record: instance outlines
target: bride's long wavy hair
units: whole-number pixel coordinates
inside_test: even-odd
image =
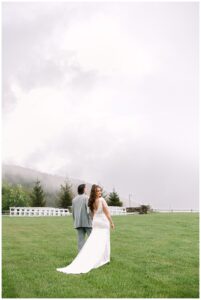
[[[88,205],[91,211],[93,212],[94,210],[94,204],[97,197],[97,192],[96,194],[97,188],[101,188],[99,185],[93,184],[91,189],[90,196],[88,201]]]

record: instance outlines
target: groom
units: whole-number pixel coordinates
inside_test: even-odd
[[[74,224],[74,228],[77,230],[78,238],[78,252],[80,251],[83,246],[85,242],[85,237],[86,233],[89,236],[91,232],[92,228],[92,220],[90,214],[89,214],[87,209],[88,205],[88,197],[86,194],[86,184],[82,184],[78,186],[78,194],[72,201],[72,212]]]

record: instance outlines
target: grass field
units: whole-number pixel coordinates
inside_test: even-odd
[[[58,272],[55,268],[67,266],[77,254],[77,241],[76,230],[72,228],[72,217],[2,217],[2,269],[3,298],[199,298],[199,213],[154,213],[146,215],[119,216],[113,217],[116,227],[115,231],[111,231],[111,262],[86,274],[69,275]]]

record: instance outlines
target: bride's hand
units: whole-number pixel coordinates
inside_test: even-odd
[[[111,223],[111,228],[114,229],[115,227],[114,223]]]

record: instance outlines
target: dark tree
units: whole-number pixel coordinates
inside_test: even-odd
[[[115,190],[112,190],[114,191],[109,194],[108,203],[109,206],[122,206],[122,202],[121,202],[119,197],[117,193],[116,194]]]
[[[148,211],[151,211],[151,209],[150,205],[141,205],[140,208],[139,214],[147,214]]]
[[[34,207],[44,207],[46,203],[45,196],[45,194],[39,180],[37,179],[36,183],[35,181],[35,186],[34,186],[30,195],[31,201],[31,206]]]
[[[58,197],[59,198],[57,202],[58,203],[58,207],[64,208],[68,208],[72,206],[72,200],[74,196],[73,192],[72,191],[72,186],[68,180],[66,180],[64,185],[61,185],[60,187],[60,191]]]

